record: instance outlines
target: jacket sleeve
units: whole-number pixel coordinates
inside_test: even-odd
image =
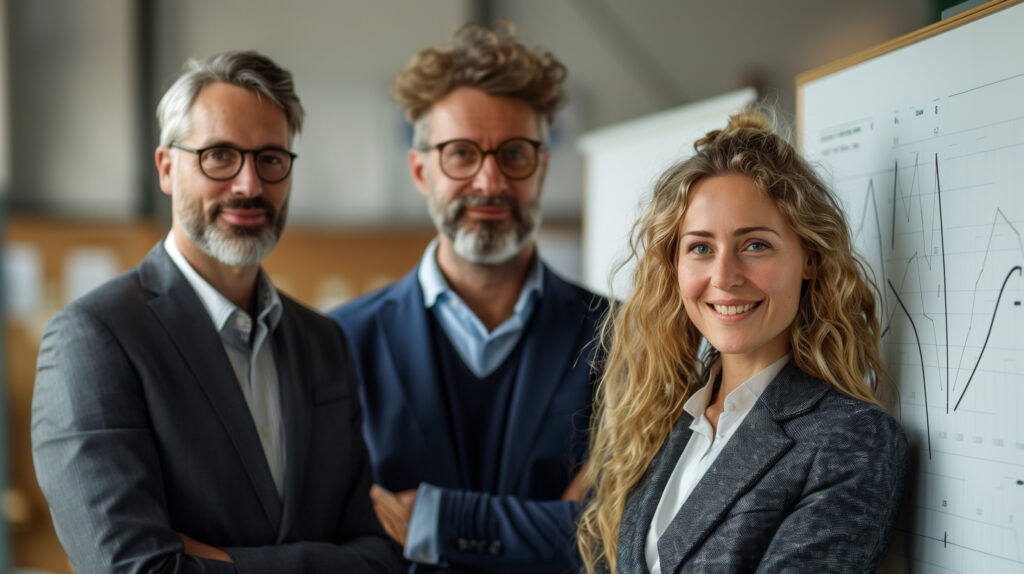
[[[879,409],[866,409],[829,434],[835,439],[824,443],[812,465],[801,498],[777,530],[758,567],[757,572],[806,572],[812,565],[815,572],[870,573],[876,572],[886,552],[894,527],[905,483],[908,452],[905,436],[897,422]]]
[[[452,566],[469,568],[498,573],[516,573],[529,572],[533,574],[567,572],[576,567],[575,524],[580,508],[577,502],[526,500],[510,496],[489,495],[484,493],[442,489],[441,503],[437,535],[440,563]]]
[[[367,536],[336,544],[299,542],[273,547],[225,549],[237,562],[231,563],[186,556],[178,533],[170,525],[157,445],[148,416],[146,401],[139,377],[120,342],[102,322],[84,310],[73,308],[59,312],[45,329],[40,346],[32,408],[33,459],[39,483],[48,502],[57,534],[77,572],[227,573],[232,572],[335,572],[339,571],[401,572],[401,561],[391,544],[383,537]]]

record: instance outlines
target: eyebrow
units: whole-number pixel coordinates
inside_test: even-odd
[[[735,236],[740,236],[756,232],[768,232],[780,237],[778,232],[771,228],[766,226],[753,226],[751,227],[745,227],[736,229],[733,234]],[[713,238],[714,236],[711,232],[700,230],[695,230],[693,231],[688,231],[682,234],[683,237],[688,236],[694,236],[708,238]]]

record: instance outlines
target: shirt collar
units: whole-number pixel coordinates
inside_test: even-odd
[[[791,360],[791,355],[787,354],[763,369],[731,392],[725,399],[725,412],[744,412],[750,410],[770,383],[782,369]],[[710,401],[711,391],[721,369],[721,362],[719,358],[712,366],[709,372],[708,382],[690,397],[684,405],[684,411],[691,415],[694,419],[698,419],[702,416]]]
[[[167,235],[164,244],[164,248],[176,266],[196,293],[217,329],[219,333],[231,317],[237,312],[247,313],[239,308],[205,280],[188,262],[177,246],[172,232]],[[261,268],[258,273],[256,291],[258,320],[264,322],[272,330],[277,327],[283,311],[280,296]]]
[[[439,240],[435,237],[428,245],[421,260],[418,271],[418,278],[423,294],[424,306],[431,309],[441,296],[447,294],[453,297],[458,297],[448,284],[437,263],[436,254]],[[535,256],[514,308],[516,314],[523,312],[534,292],[539,299],[543,294],[543,278],[542,267],[539,256]]]

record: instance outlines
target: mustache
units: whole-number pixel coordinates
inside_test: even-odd
[[[215,204],[210,208],[209,217],[211,221],[224,209],[258,209],[262,210],[266,213],[268,222],[276,219],[276,210],[272,204],[261,196],[247,198],[234,198],[222,201]]]
[[[513,217],[516,221],[522,221],[522,208],[520,202],[515,198],[508,196],[462,196],[451,202],[446,208],[448,218],[453,221],[458,220],[464,213],[468,209],[472,207],[506,207],[511,210]]]

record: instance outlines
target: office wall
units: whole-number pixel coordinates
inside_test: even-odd
[[[608,0],[498,0],[492,13],[515,20],[523,36],[550,48],[570,65],[569,83],[586,107],[592,129],[715,96],[755,83],[777,97],[780,108],[792,115],[795,105],[794,79],[797,74],[925,26],[938,18],[933,0],[781,0],[770,2],[731,0],[713,2],[654,0],[627,3]]]
[[[136,160],[139,145],[135,123],[135,53],[132,38],[134,13],[132,0],[105,0],[101,2],[78,2],[62,0],[9,0],[6,31],[11,48],[10,71],[11,188],[8,202],[12,209],[71,214],[84,217],[129,218],[137,213],[138,195],[136,188],[139,166]]]

